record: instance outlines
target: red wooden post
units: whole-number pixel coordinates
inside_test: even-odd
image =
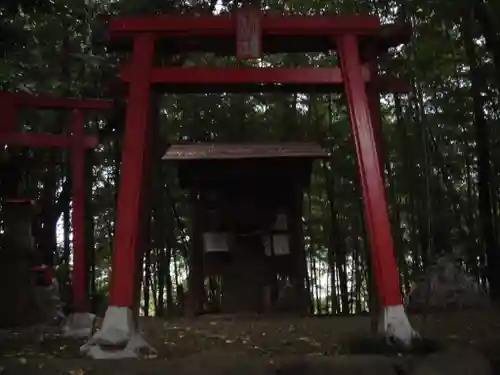
[[[384,148],[382,124],[382,115],[380,105],[380,94],[376,82],[377,82],[378,70],[377,64],[375,60],[371,60],[367,65],[369,70],[370,80],[366,85],[367,89],[368,103],[376,142],[378,159],[380,164],[381,175],[383,180],[385,176],[384,171]],[[376,56],[375,51],[372,56]]]
[[[87,266],[86,261],[85,236],[85,217],[84,213],[85,201],[84,164],[85,160],[84,127],[85,116],[83,111],[77,109],[72,112],[72,146],[71,150],[72,170],[72,218],[73,240],[73,275],[72,279],[73,295],[73,307],[76,312],[86,312],[88,309],[88,305],[86,277]]]
[[[384,189],[375,135],[370,116],[370,111],[365,86],[362,75],[357,40],[353,34],[336,38],[338,47],[353,134],[357,155],[357,161],[362,188],[365,217],[372,251],[372,260],[379,294],[382,306],[402,305],[402,300],[400,291],[398,271],[395,259]]]
[[[125,130],[117,210],[114,249],[111,279],[110,300],[110,306],[133,307],[137,280],[137,264],[138,260],[137,253],[140,241],[144,237],[141,235],[142,209],[144,194],[145,167],[150,149],[151,125],[149,121],[149,101],[150,75],[153,63],[155,40],[152,34],[145,33],[135,37],[131,66],[132,74],[130,81],[128,103],[125,124]]]
[[[0,132],[1,135],[0,142],[4,144],[22,147],[43,147],[66,148],[72,148],[73,144],[73,140],[71,136],[56,134],[52,134],[33,132]],[[98,146],[98,137],[89,135],[84,137],[81,142],[85,148],[93,148]]]
[[[370,60],[367,65],[370,77],[370,79],[366,84],[368,102],[373,129],[381,177],[384,185],[385,180],[384,165],[382,121],[382,117],[380,105],[380,95],[376,83],[378,75],[378,68],[375,60]],[[369,308],[372,313],[371,320],[371,328],[374,333],[377,329],[379,324],[380,304],[380,297],[378,298],[372,298]],[[377,285],[373,285],[369,293],[376,293]],[[373,270],[376,280],[377,280],[377,271]],[[374,52],[371,56],[377,56]]]

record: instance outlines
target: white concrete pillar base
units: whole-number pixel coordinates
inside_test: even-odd
[[[90,357],[96,359],[121,359],[125,358],[154,357],[157,355],[156,351],[150,346],[146,342],[139,333],[136,327],[131,309],[127,307],[109,306],[107,310],[103,321],[101,330],[97,332],[90,338],[88,342],[81,347],[80,351]]]
[[[62,327],[63,336],[67,337],[82,338],[87,338],[91,336],[93,332],[94,323],[96,316],[93,314],[87,312],[71,313],[65,320]]]
[[[420,336],[412,327],[407,316],[403,305],[402,305],[386,306],[382,308],[382,315],[379,322],[379,330],[389,341],[397,343],[406,347],[411,347],[413,340],[419,338]]]

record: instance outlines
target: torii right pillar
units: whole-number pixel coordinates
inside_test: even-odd
[[[399,280],[399,273],[396,262],[391,232],[380,160],[378,141],[378,135],[374,128],[372,114],[362,73],[362,65],[359,53],[357,35],[343,35],[333,37],[338,49],[353,136],[357,157],[357,164],[359,172],[363,198],[364,216],[372,253],[371,257],[382,311],[379,323],[379,328],[388,338],[410,347],[413,339],[419,335],[413,330],[404,309]]]

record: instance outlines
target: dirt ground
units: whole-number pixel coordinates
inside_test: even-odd
[[[345,354],[381,354],[377,344],[360,344],[360,337],[370,337],[370,317],[303,317],[211,316],[207,315],[192,319],[179,319],[167,321],[151,318],[141,318],[141,324],[146,340],[158,350],[158,358],[146,360],[95,361],[81,356],[78,349],[84,340],[70,340],[60,337],[56,330],[25,329],[0,331],[0,375],[19,374],[69,374],[74,375],[120,373],[124,375],[180,373],[175,367],[188,363],[191,370],[184,373],[197,373],[210,374],[209,368],[212,364],[216,367],[233,361],[248,362],[237,373],[264,373],[262,369],[251,372],[251,366],[272,364],[285,358],[329,358]],[[478,349],[495,363],[500,362],[500,314],[496,311],[431,314],[424,320],[422,316],[410,316],[413,325],[424,337],[435,340],[445,347],[471,346]],[[220,368],[212,373],[221,373]],[[268,373],[277,373],[276,368]]]

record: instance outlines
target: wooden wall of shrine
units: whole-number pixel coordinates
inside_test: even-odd
[[[272,158],[201,160],[178,160],[178,173],[181,186],[190,192],[190,217],[192,238],[190,252],[188,286],[186,309],[188,313],[195,314],[206,311],[231,313],[242,312],[269,312],[274,311],[307,312],[310,307],[305,283],[307,270],[303,239],[302,220],[302,201],[303,191],[309,184],[313,158],[279,158]],[[211,289],[215,286],[219,292],[215,297]]]

